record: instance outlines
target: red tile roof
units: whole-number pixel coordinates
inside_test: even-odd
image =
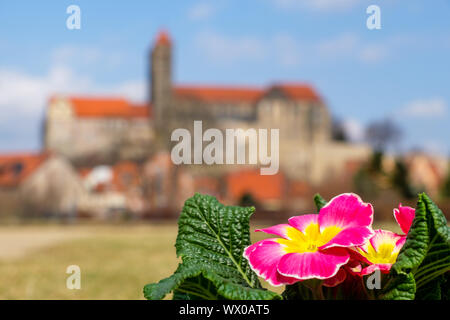
[[[152,110],[150,105],[150,108],[148,104],[131,104],[129,110],[129,116],[133,118],[148,118],[152,116]]]
[[[174,90],[176,97],[183,99],[192,99],[201,101],[206,103],[221,102],[237,103],[241,102],[254,103],[270,90],[279,90],[285,94],[288,98],[295,100],[303,100],[320,101],[320,96],[310,86],[302,84],[282,84],[275,85],[266,90],[252,87],[238,87],[226,86],[222,87],[202,86],[177,86]],[[118,98],[71,97],[67,99],[72,103],[76,116],[86,118],[96,118],[100,117],[105,118],[146,118],[151,117],[152,108],[145,104],[135,105],[124,99]]]
[[[108,117],[113,118],[148,118],[151,113],[147,104],[135,105],[124,99],[118,98],[109,98],[87,97],[69,97],[68,99],[71,103],[74,109],[76,116],[86,118]]]
[[[282,198],[285,180],[283,175],[280,173],[273,175],[261,175],[259,169],[257,170],[245,170],[228,174],[226,178],[227,184],[227,195],[236,201],[240,199],[244,194],[249,193],[257,200],[278,200]]]
[[[85,178],[91,173],[92,169],[93,168],[86,167],[82,168],[81,168],[77,170],[79,175],[83,180]]]
[[[195,86],[179,86],[175,88],[175,95],[180,98],[187,98],[199,100],[205,102],[253,102],[260,98],[263,92],[261,89],[257,88],[233,87],[229,87]]]
[[[165,30],[161,30],[158,34],[156,38],[156,45],[166,45],[170,46],[171,44],[171,40],[169,35],[167,31]]]
[[[304,197],[307,195],[310,190],[310,186],[307,182],[303,181],[295,180],[294,181],[290,181],[289,185],[289,189],[288,193],[290,197]]]
[[[16,187],[38,168],[44,161],[48,158],[49,154],[19,153],[15,154],[0,155],[0,187]]]
[[[254,102],[261,98],[266,93],[274,89],[279,90],[289,98],[295,100],[299,100],[320,101],[321,99],[314,89],[308,85],[304,84],[280,84],[269,87],[271,88],[264,90],[259,88],[243,87],[234,87],[190,86],[179,86],[175,87],[175,97],[182,98],[194,99],[206,102]]]
[[[304,84],[277,84],[273,86],[272,85],[271,89],[277,89],[283,92],[285,95],[294,100],[304,100],[319,101],[321,100],[320,96],[316,93],[314,89],[308,85]]]

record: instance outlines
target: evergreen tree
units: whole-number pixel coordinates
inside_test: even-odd
[[[445,198],[450,198],[450,172],[449,172],[441,188],[441,195]]]
[[[410,199],[415,197],[415,193],[410,183],[409,178],[408,170],[403,160],[397,159],[395,164],[395,168],[391,176],[391,180],[393,187],[397,189],[405,198]]]

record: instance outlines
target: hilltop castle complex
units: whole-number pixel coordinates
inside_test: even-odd
[[[50,100],[45,121],[44,149],[63,155],[74,163],[109,163],[121,160],[143,161],[149,157],[164,150],[169,151],[174,144],[171,140],[171,132],[178,127],[193,130],[194,120],[202,120],[204,131],[208,128],[217,128],[223,130],[230,128],[279,129],[279,156],[280,170],[290,178],[316,184],[323,182],[329,175],[339,171],[349,161],[366,159],[370,152],[368,147],[333,141],[331,135],[331,119],[329,111],[321,96],[310,85],[277,83],[263,88],[252,88],[233,86],[178,86],[172,82],[172,58],[173,44],[168,34],[161,31],[153,45],[150,58],[149,102],[143,105],[134,105],[124,99],[55,96]],[[194,175],[201,174],[216,177],[241,169],[243,165],[182,165]]]

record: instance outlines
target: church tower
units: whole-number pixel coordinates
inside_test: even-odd
[[[151,102],[153,110],[153,116],[154,124],[156,129],[164,127],[164,121],[167,110],[170,106],[172,94],[172,81],[171,77],[172,57],[171,58],[172,44],[169,36],[166,31],[160,31],[151,52],[151,68],[150,72],[151,94]]]

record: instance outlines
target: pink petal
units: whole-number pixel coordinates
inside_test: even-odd
[[[394,216],[402,231],[406,234],[408,233],[414,219],[415,215],[415,209],[407,206],[402,206],[400,203],[398,209],[394,209],[393,212]]]
[[[333,248],[322,251],[298,253],[290,253],[283,256],[280,260],[277,268],[279,273],[287,277],[293,277],[301,280],[312,279],[310,278],[326,279],[335,276],[341,266],[347,263],[350,257],[347,251],[342,248]]]
[[[329,226],[337,226],[342,228],[349,227],[370,227],[373,221],[373,209],[371,204],[363,202],[358,195],[351,193],[346,193],[337,196],[330,200],[319,212],[319,223],[321,227],[321,230]]]
[[[279,225],[275,225],[268,228],[260,229],[255,230],[255,232],[264,232],[270,234],[276,235],[282,237],[286,239],[289,239],[287,235],[288,231],[288,228],[292,228],[293,227],[288,224],[277,224]]]
[[[320,249],[324,249],[332,247],[351,247],[361,245],[359,244],[364,243],[373,236],[373,231],[366,227],[351,227],[342,230],[333,238],[326,244],[318,248]]]
[[[305,215],[295,216],[288,219],[290,225],[300,231],[304,232],[307,227],[311,224],[317,224],[319,215],[317,214],[307,214]]]
[[[357,248],[351,248],[349,251],[351,258],[351,260],[355,260],[359,262],[368,263],[366,264],[371,264],[371,262],[357,250]],[[367,253],[367,244],[360,246],[358,248]]]
[[[341,268],[335,276],[328,279],[326,279],[323,281],[323,285],[327,287],[332,287],[336,286],[341,283],[345,280],[347,275],[346,271],[342,268]]]
[[[285,253],[280,244],[274,239],[267,239],[255,243],[248,247],[244,251],[244,257],[247,258],[252,269],[256,274],[264,279],[274,286],[279,286],[285,284],[292,284],[298,281],[297,279],[286,277],[278,273],[277,269],[277,265]]]
[[[357,260],[370,265],[359,272],[361,276],[369,274],[378,269],[385,273],[388,273],[393,262],[395,262],[396,257],[406,240],[406,236],[399,235],[387,230],[376,229],[378,230],[374,230],[374,236],[366,243],[362,246],[350,249],[352,260]],[[358,274],[355,270],[347,268],[348,271],[354,274]],[[350,265],[350,263],[346,265],[346,267]]]
[[[244,257],[248,258],[253,251],[260,245],[262,241],[258,241],[260,242],[257,242],[251,245],[244,249],[244,254],[243,252]]]
[[[403,246],[406,241],[407,236],[406,235],[404,236],[400,236],[400,239],[397,240],[396,245],[394,250],[398,252],[400,251],[400,250]]]
[[[358,195],[351,193],[347,193],[336,196],[331,200],[320,210],[318,219],[321,232],[328,227],[335,226],[342,229],[337,235],[321,248],[322,249],[339,246],[345,247],[352,246],[358,246],[364,244],[373,234],[372,226],[373,218],[373,210],[372,205],[362,201]]]
[[[372,273],[376,270],[378,269],[383,273],[389,273],[390,267],[391,269],[392,264],[373,264],[365,268],[361,271],[361,274],[362,276],[367,275]]]
[[[387,230],[378,229],[374,231],[374,236],[370,239],[370,243],[374,249],[378,252],[378,248],[383,244],[389,243],[394,245],[394,251],[398,249],[399,250],[395,252],[398,252],[402,246],[406,237]]]

